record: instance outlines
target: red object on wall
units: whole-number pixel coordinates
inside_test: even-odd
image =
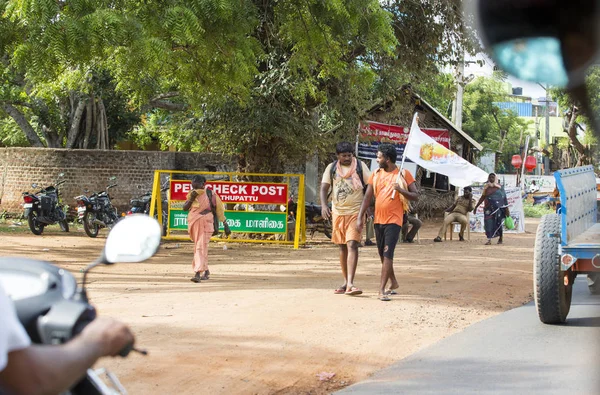
[[[522,159],[520,155],[513,155],[512,157],[511,164],[516,168],[520,168],[522,164]]]
[[[527,171],[531,171],[535,169],[537,165],[537,164],[536,160],[534,156],[527,156],[525,162],[524,166]]]

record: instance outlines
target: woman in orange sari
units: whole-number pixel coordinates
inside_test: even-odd
[[[214,219],[209,200],[205,188],[206,178],[201,175],[195,175],[191,181],[193,190],[188,193],[186,202],[184,203],[183,210],[188,211],[188,231],[191,238],[194,243],[194,248],[193,269],[196,275],[190,280],[197,283],[203,280],[208,280],[210,275],[208,267],[208,244],[214,231]],[[225,235],[229,235],[231,232],[227,224],[221,199],[216,193],[212,193],[212,204],[216,209],[218,220],[224,224]]]

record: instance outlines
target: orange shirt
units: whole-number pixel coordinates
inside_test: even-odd
[[[393,200],[391,198],[393,190],[393,184],[397,182],[399,168],[391,172],[387,172],[383,169],[379,169],[372,173],[367,183],[373,186],[373,181],[376,177],[374,195],[375,193],[375,216],[374,223],[379,224],[389,224],[394,223],[402,227],[404,210],[403,200],[400,193],[396,192],[395,196]],[[404,169],[402,173],[405,181],[401,178],[399,183],[401,187],[406,184],[404,189],[408,190],[408,186],[415,182],[414,178],[408,170]]]

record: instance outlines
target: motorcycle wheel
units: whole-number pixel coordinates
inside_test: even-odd
[[[44,227],[45,225],[38,222],[37,220],[37,216],[38,216],[36,211],[33,210],[29,212],[28,219],[28,223],[29,227],[33,234],[37,235],[41,235],[43,233]]]
[[[63,232],[69,232],[69,225],[66,219],[59,222],[60,227]]]
[[[83,225],[85,232],[89,237],[93,238],[97,237],[99,230],[99,226],[98,224],[94,224],[94,220],[96,219],[96,215],[94,213],[87,211],[84,216],[83,221]]]

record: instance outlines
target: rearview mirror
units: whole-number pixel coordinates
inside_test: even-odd
[[[480,37],[498,66],[518,78],[530,81],[546,83],[559,87],[571,87],[580,85],[584,82],[586,69],[597,60],[600,53],[600,22],[600,3],[596,0],[581,0],[576,2],[541,0],[464,0],[467,16],[473,16]]]
[[[110,264],[120,262],[141,262],[153,256],[158,249],[161,239],[161,228],[157,220],[146,215],[140,214],[134,214],[126,217],[119,221],[113,228],[108,235],[103,254],[103,263]]]

